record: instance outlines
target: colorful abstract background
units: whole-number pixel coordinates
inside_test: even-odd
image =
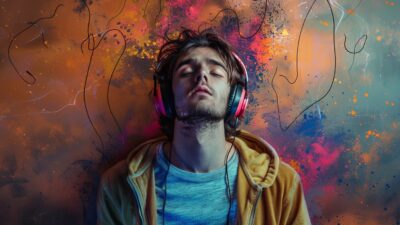
[[[0,0],[0,224],[58,225],[67,224],[96,224],[96,192],[101,173],[126,155],[135,145],[160,133],[151,100],[152,80],[155,58],[164,36],[175,37],[182,27],[198,30],[212,28],[229,42],[243,59],[249,71],[250,102],[242,127],[262,137],[273,145],[282,159],[294,167],[301,176],[307,202],[313,224],[330,225],[364,224],[400,224],[400,89],[400,2],[392,0],[286,0],[232,0],[218,1],[196,0],[104,0],[46,1]]]

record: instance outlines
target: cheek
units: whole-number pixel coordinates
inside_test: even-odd
[[[175,100],[175,103],[178,103],[182,101],[182,100],[185,96],[186,91],[186,87],[184,83],[180,82],[180,83],[175,82],[174,84],[173,82],[172,88]]]
[[[230,86],[226,86],[223,92],[221,93],[223,101],[227,102],[229,98],[230,90]]]

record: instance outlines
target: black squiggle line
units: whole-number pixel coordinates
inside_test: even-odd
[[[159,0],[159,10],[154,20],[155,23],[161,14],[162,9],[161,4],[162,6],[162,0]],[[146,3],[143,13],[142,17],[144,18],[146,15],[146,13],[148,6],[150,0],[147,0]]]
[[[105,153],[103,152],[104,148],[104,143],[99,133],[95,127],[88,110],[86,98],[86,89],[89,72],[93,56],[93,51],[91,47],[90,46],[90,40],[93,40],[94,43],[94,37],[92,33],[90,33],[90,29],[91,13],[89,7],[86,2],[87,1],[83,1],[84,4],[88,12],[87,36],[87,37],[81,44],[81,50],[83,54],[83,50],[82,46],[87,39],[88,43],[88,49],[92,51],[91,55],[90,56],[89,62],[86,73],[84,85],[83,90],[83,98],[85,110],[88,119],[91,125],[93,130],[98,138],[99,138],[102,148],[100,149],[96,148],[96,149],[102,156],[102,158],[105,158]]]
[[[205,25],[210,24],[208,22],[204,21],[202,23],[201,22],[197,28],[197,32],[200,32],[202,30],[204,30],[200,28],[203,26],[207,26]]]
[[[33,85],[37,80],[36,78],[31,72],[27,71],[26,72],[33,80],[34,81],[29,81],[24,78],[19,71],[15,65],[11,57],[11,47],[18,36],[19,36],[26,31],[32,27],[36,24],[43,20],[51,19],[54,18],[59,7],[63,6],[63,4],[58,4],[60,5],[57,5],[52,15],[47,17],[42,17],[34,21],[29,23],[30,25],[25,28],[19,32],[14,36],[10,42],[8,49],[8,58],[10,63],[15,71],[22,80],[26,83],[30,85]],[[44,36],[42,36],[43,38],[44,41]]]
[[[147,0],[146,3],[143,14],[143,17],[147,16],[146,15],[147,8],[150,0]]]
[[[44,29],[40,26],[38,24],[34,24],[35,27],[37,27],[40,33],[39,35],[26,42],[25,45],[26,45],[34,41],[40,37],[41,37],[42,44],[47,48],[48,48],[47,44],[45,42],[44,33]]]
[[[328,89],[324,95],[309,105],[303,110],[291,121],[287,127],[283,128],[282,123],[280,116],[279,98],[275,88],[274,85],[274,79],[275,79],[278,68],[279,67],[277,67],[271,82],[272,87],[277,99],[277,105],[279,121],[280,126],[281,130],[286,131],[288,130],[299,117],[303,113],[314,105],[319,102],[326,97],[331,90],[333,86],[334,80],[336,76],[336,43],[335,28],[336,24],[335,23],[335,19],[332,7],[329,1],[330,0],[327,0],[328,6],[329,6],[332,17],[333,28],[332,34],[333,32],[333,38],[334,60],[334,68],[332,80]],[[290,82],[286,76],[282,75],[279,75],[284,78],[285,78],[288,83],[293,84],[295,83],[298,77],[298,57],[300,41],[300,38],[304,28],[304,25],[310,12],[311,11],[316,0],[314,0],[311,6],[306,15],[299,34],[298,41],[296,59],[296,77],[294,81]]]
[[[352,61],[351,65],[348,70],[349,71],[351,70],[354,64],[355,60],[355,55],[360,53],[364,48],[366,44],[367,38],[368,36],[365,34],[360,37],[355,44],[354,47],[353,51],[350,51],[347,47],[347,43],[346,45],[347,37],[345,33],[344,47],[347,52],[351,54],[352,54]],[[356,51],[356,49],[359,44],[361,40],[363,40],[362,45],[358,51]]]
[[[367,35],[365,34],[361,36],[357,41],[354,47],[354,49],[355,50],[351,51],[347,48],[346,42],[347,36],[345,35],[344,34],[345,38],[344,43],[344,47],[347,52],[351,54],[357,54],[361,52],[365,46],[367,38]],[[361,50],[355,51],[357,46],[362,39],[365,39],[361,48],[359,49]]]
[[[289,79],[285,76],[282,75],[283,79],[284,77],[288,83],[293,84],[296,82],[299,76],[298,60],[299,56],[299,49],[301,36],[306,22],[309,15],[313,7],[316,2],[316,0],[314,0],[310,7],[310,8],[307,12],[304,20],[303,21],[300,31],[297,44],[296,53],[296,76],[294,81],[293,82],[289,81]],[[328,4],[330,4],[329,2]]]
[[[117,66],[119,63],[126,49],[126,40],[123,33],[119,30],[115,29],[116,31],[120,33],[123,38],[124,42],[123,48],[121,53],[118,58],[114,66],[110,76],[108,85],[107,90],[107,102],[110,114],[111,114],[114,121],[117,126],[120,133],[122,133],[122,129],[117,120],[116,117],[113,112],[111,108],[109,96],[110,92],[110,88],[112,79]],[[111,30],[110,30],[106,32],[113,31]]]
[[[118,13],[108,20],[106,27],[108,27],[111,21],[113,20],[120,15],[125,7],[126,3],[126,0],[123,0],[123,4],[121,8],[118,12]]]
[[[161,4],[162,0],[159,0],[159,11],[155,18],[155,23],[161,14],[162,9]]]
[[[155,21],[157,21],[158,18],[161,14],[161,0],[159,0],[158,3],[158,12],[154,20]]]
[[[99,46],[106,35],[110,32],[115,31],[121,34],[123,38],[124,42],[124,47],[113,68],[109,81],[107,91],[107,104],[112,117],[120,132],[122,133],[122,130],[111,108],[109,98],[110,87],[113,76],[117,66],[124,53],[126,49],[126,39],[124,35],[121,30],[117,29],[110,29],[102,33],[100,40],[96,45],[95,40],[93,33],[90,33],[91,14],[89,6],[84,2],[86,9],[87,7],[88,13],[87,36],[81,43],[81,50],[83,54],[83,44],[87,41],[88,43],[87,48],[91,53],[86,73],[84,85],[83,90],[84,105],[86,114],[89,121],[93,129],[101,143],[102,150],[96,149],[105,159],[105,154],[103,151],[105,148],[104,143],[90,116],[87,105],[86,96],[86,90],[89,73],[93,58],[94,52]]]
[[[264,11],[261,22],[260,23],[257,29],[254,33],[249,36],[246,37],[241,34],[240,29],[240,20],[236,11],[230,7],[225,8],[220,10],[213,19],[209,20],[211,24],[219,15],[221,13],[224,11],[231,11],[235,16],[237,20],[236,23],[237,30],[239,35],[242,39],[250,39],[254,37],[257,33],[259,33],[262,27],[265,22],[265,20],[268,8],[268,0],[265,1]],[[199,25],[198,30],[200,29],[200,26],[206,24],[204,23],[203,23]]]

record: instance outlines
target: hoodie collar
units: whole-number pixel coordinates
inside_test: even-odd
[[[240,162],[243,170],[250,184],[255,188],[260,187],[265,188],[271,186],[275,180],[278,172],[279,162],[279,158],[274,148],[264,140],[244,130],[240,130],[238,136],[235,138],[231,138],[227,141],[234,141],[234,145],[238,150],[240,157]],[[129,154],[127,159],[129,167],[130,176],[134,178],[142,175],[152,164],[155,154],[157,146],[161,143],[168,141],[166,136],[151,139],[139,145]]]
[[[240,130],[239,135],[235,139],[235,145],[239,151],[242,168],[250,184],[255,188],[259,187],[266,188],[272,185],[277,175],[279,166],[279,157],[275,149],[271,145],[261,138],[258,137],[245,130]]]

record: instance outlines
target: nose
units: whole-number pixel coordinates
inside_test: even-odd
[[[198,68],[198,70],[195,77],[195,81],[197,84],[201,82],[205,82],[206,83],[208,82],[208,78],[207,71],[203,68]]]

